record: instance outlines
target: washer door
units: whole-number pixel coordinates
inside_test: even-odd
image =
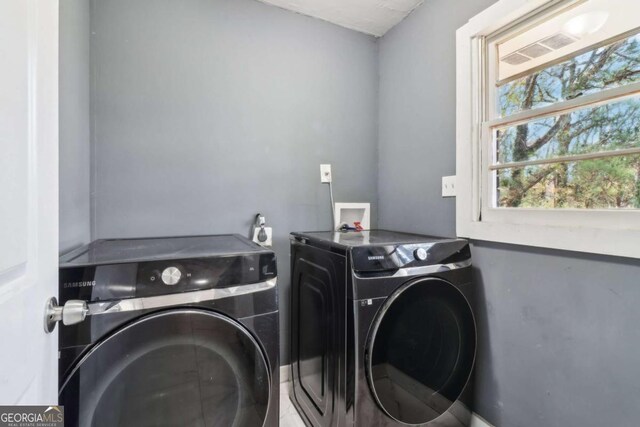
[[[378,404],[390,417],[402,423],[414,425],[426,423],[433,420],[448,410],[460,396],[472,372],[476,346],[476,329],[471,307],[461,292],[450,283],[436,278],[424,278],[405,284],[393,293],[381,308],[374,322],[368,342],[366,368],[369,385]]]
[[[65,406],[66,426],[140,427],[145,426],[262,426],[266,416],[269,399],[270,381],[268,366],[262,351],[255,339],[242,325],[220,314],[193,309],[180,309],[148,315],[117,331],[94,347],[79,363],[66,379],[60,391],[60,404]]]

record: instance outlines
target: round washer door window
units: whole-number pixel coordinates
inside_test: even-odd
[[[370,387],[377,402],[387,415],[400,422],[412,425],[425,424],[445,413],[460,396],[472,372],[475,357],[476,341],[475,321],[469,304],[461,292],[448,282],[435,278],[425,278],[405,284],[392,294],[381,308],[374,322],[369,339],[367,351],[367,375]]]
[[[148,315],[119,330],[94,347],[79,363],[65,380],[60,392],[60,404],[65,406],[65,416],[68,426],[122,427],[135,426],[263,426],[269,401],[270,381],[268,366],[260,347],[250,333],[240,324],[220,314],[194,309],[180,309]]]

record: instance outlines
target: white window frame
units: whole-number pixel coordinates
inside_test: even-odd
[[[457,185],[456,214],[457,234],[461,237],[482,240],[636,258],[640,258],[640,210],[617,211],[613,210],[551,209],[496,208],[487,203],[491,196],[488,167],[491,152],[487,126],[483,127],[483,113],[488,94],[485,85],[485,39],[500,30],[515,24],[547,7],[560,3],[567,0],[501,0],[472,19],[457,31],[456,153]]]

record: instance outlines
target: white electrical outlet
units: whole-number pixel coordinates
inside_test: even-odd
[[[265,241],[261,242],[258,237],[259,231],[260,233],[260,228],[258,228],[254,229],[253,241],[263,246],[267,247],[271,247],[272,245],[272,241],[273,231],[272,227],[265,227],[265,231],[267,238]]]
[[[442,197],[456,197],[456,175],[450,176],[442,177]]]
[[[332,179],[331,164],[321,164],[320,167],[321,179],[321,183],[331,183]]]

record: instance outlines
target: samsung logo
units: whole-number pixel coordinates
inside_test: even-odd
[[[64,283],[64,288],[76,288],[87,287],[91,287],[95,286],[96,282],[95,280],[93,281],[86,281],[70,282]]]
[[[373,260],[382,260],[386,257],[383,255],[379,255],[375,256],[368,256],[368,260],[372,261]]]

